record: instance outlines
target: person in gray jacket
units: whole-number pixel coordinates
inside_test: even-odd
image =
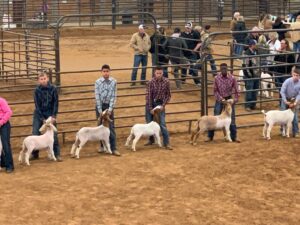
[[[187,49],[187,45],[184,39],[179,38],[181,33],[180,28],[175,28],[173,33],[163,44],[163,48],[165,48],[168,55],[171,63],[172,65],[187,64],[189,63],[187,59],[185,58],[183,53],[183,49]],[[177,89],[181,89],[181,82],[183,82],[177,78],[179,78],[179,74],[178,72],[181,67],[182,69],[182,66],[174,66],[173,69],[174,76],[177,80],[176,81],[176,85]]]

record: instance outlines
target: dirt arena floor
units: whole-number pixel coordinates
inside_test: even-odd
[[[97,153],[98,143],[88,143],[81,152],[81,158],[77,160],[69,158],[69,154],[74,134],[67,135],[67,141],[62,147],[63,163],[57,163],[47,160],[45,151],[41,153],[41,159],[33,162],[30,167],[18,164],[17,157],[22,139],[12,139],[16,171],[11,175],[0,172],[0,224],[49,224],[88,225],[92,224],[123,225],[145,225],[194,224],[239,225],[243,224],[272,225],[296,225],[300,223],[300,190],[299,147],[300,139],[289,139],[279,136],[279,129],[274,127],[271,141],[267,142],[261,138],[262,127],[237,130],[242,143],[225,143],[220,132],[217,132],[214,142],[205,144],[201,136],[197,146],[190,146],[186,124],[170,124],[172,151],[160,150],[155,146],[144,147],[145,139],[139,141],[137,152],[132,152],[124,147],[125,138],[130,130],[118,131],[118,149],[122,154],[121,158]],[[82,32],[80,37],[63,37],[61,42],[62,48],[62,71],[93,69],[97,69],[106,62],[113,68],[131,67],[133,57],[128,45],[130,35],[119,32],[118,37],[109,35],[109,31],[97,36],[90,36]],[[66,75],[62,77],[63,85],[80,84],[92,84],[99,75],[90,73],[81,75]],[[31,92],[5,96],[11,101],[31,100]],[[62,109],[73,109],[79,105],[83,107],[93,107],[93,102],[87,103],[82,101],[76,104],[62,103]],[[196,98],[200,93],[179,93],[174,95],[172,101],[188,98]],[[118,98],[120,105],[139,103],[144,98]],[[128,81],[131,71],[121,71],[113,74],[119,81]],[[73,119],[92,116],[94,112],[77,114],[74,118],[68,115],[60,115],[58,120]],[[261,122],[262,115],[251,117],[239,118],[239,123],[256,120]],[[13,109],[19,112],[32,112],[32,105],[26,105]],[[169,106],[168,111],[185,110],[187,105]],[[119,114],[131,114],[130,110],[118,110]],[[22,124],[30,123],[32,118],[25,118]],[[72,124],[71,126],[78,128],[83,124]],[[91,93],[82,96],[93,96]],[[126,93],[128,89],[119,92]],[[237,111],[242,111],[241,106]],[[139,93],[145,90],[139,89]],[[198,114],[188,115],[192,117]]]

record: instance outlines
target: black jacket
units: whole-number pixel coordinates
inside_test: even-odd
[[[247,33],[235,33],[237,34],[233,34],[234,39],[238,42],[236,43],[245,43],[245,40],[247,36]],[[236,25],[234,27],[234,31],[244,31],[246,30],[246,26],[244,21],[237,21]]]
[[[197,32],[193,30],[190,33],[182,32],[180,36],[180,37],[184,38],[188,38],[185,41],[188,49],[191,50],[193,50],[197,45],[200,41],[200,36],[199,32]],[[191,51],[184,51],[184,55],[187,57],[189,57],[194,53]],[[188,40],[190,39],[195,39],[193,40]]]
[[[274,58],[274,60],[276,64],[289,63],[293,63],[295,62],[295,58],[294,54],[290,54],[286,55],[276,55]],[[291,73],[293,66],[294,65],[287,65],[285,66],[278,66],[273,69],[277,74],[274,75],[278,76],[291,74]],[[288,77],[280,77],[276,78],[276,86],[280,88],[283,83]]]
[[[165,48],[164,49],[163,45],[166,40],[166,38],[165,37],[161,35],[157,35],[158,51],[158,63],[159,65],[163,65],[167,63],[168,63],[168,59],[165,57],[166,53]],[[151,43],[151,47],[149,51],[150,53],[154,54],[155,52],[155,39],[156,34],[153,34],[150,38]]]
[[[48,83],[49,84],[45,87],[41,86],[42,85],[37,86],[34,92],[35,111],[38,113],[40,120],[44,120],[48,118],[50,116],[56,117],[58,112],[59,99],[57,90],[55,86]]]
[[[250,67],[250,68],[244,69],[243,70],[245,79],[246,78],[254,78],[258,76],[258,75],[255,69],[251,68],[251,67],[252,67],[256,66],[255,62],[255,58],[251,57],[252,56],[256,55],[256,51],[251,51],[249,48],[245,51],[245,55],[251,56],[245,60],[246,62],[247,63],[242,65],[243,67],[247,66],[245,67]]]
[[[167,54],[169,54],[170,60],[173,61],[180,63],[180,58],[182,58],[184,56],[183,51],[183,49],[187,49],[188,47],[185,41],[185,40],[175,37],[169,37],[165,42],[163,45],[166,50]]]
[[[285,25],[281,22],[278,24],[273,24],[272,29],[286,29]],[[277,32],[278,34],[278,38],[280,41],[285,38],[285,35],[286,31],[280,31],[282,32]]]

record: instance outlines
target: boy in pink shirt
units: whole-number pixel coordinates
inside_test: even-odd
[[[11,148],[10,141],[10,132],[11,128],[9,120],[12,114],[12,111],[8,105],[7,101],[4,99],[0,97],[0,133],[2,145],[3,147],[1,157],[1,167],[5,167],[6,168],[6,172],[9,173],[13,172],[14,168],[14,166]]]

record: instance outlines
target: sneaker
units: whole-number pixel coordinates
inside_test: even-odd
[[[61,157],[59,156],[57,156],[56,159],[57,162],[62,162],[63,161]]]
[[[146,85],[146,82],[144,81],[139,84],[143,85]]]
[[[121,156],[121,154],[116,150],[111,153],[116,156]]]
[[[251,112],[252,111],[251,108],[248,107],[244,109],[248,112]]]
[[[295,133],[297,134],[293,134],[294,139],[295,138],[299,138],[299,133]]]
[[[12,173],[14,170],[15,169],[6,169],[6,173]]]
[[[170,145],[166,145],[165,148],[167,150],[173,150],[173,149]]]

